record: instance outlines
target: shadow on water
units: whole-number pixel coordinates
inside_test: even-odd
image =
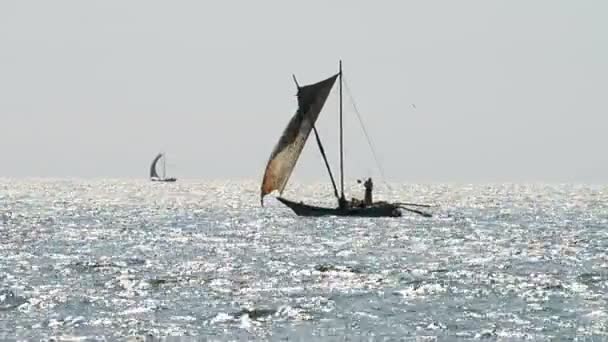
[[[321,272],[321,273],[330,272],[347,272],[357,274],[361,274],[362,270],[356,267],[346,266],[339,266],[328,264],[319,264],[314,267],[315,270]]]
[[[123,261],[113,261],[108,259],[104,259],[97,261],[79,261],[75,262],[70,265],[73,268],[78,271],[85,272],[95,272],[102,269],[123,268],[146,265],[146,260],[141,259],[133,258],[131,259],[127,259]]]
[[[237,312],[230,314],[235,318],[239,318],[245,315],[247,315],[250,319],[257,320],[265,318],[271,316],[273,316],[278,311],[275,309],[265,309],[261,308],[259,309],[253,308],[255,309],[243,309]]]
[[[13,291],[5,289],[0,290],[0,311],[8,311],[14,309],[27,302],[28,301],[24,298],[15,294]]]

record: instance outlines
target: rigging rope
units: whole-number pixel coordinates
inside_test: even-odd
[[[352,104],[364,134],[373,156],[374,160],[382,178],[382,181],[389,190],[392,191],[392,189],[386,180],[385,174],[377,156],[374,146],[368,133],[358,109],[352,94],[343,74],[343,82],[347,93]]]

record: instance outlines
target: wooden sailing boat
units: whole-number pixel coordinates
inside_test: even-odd
[[[263,206],[263,197],[277,189],[281,195],[283,192],[311,131],[313,131],[332,183],[335,197],[338,201],[338,208],[329,208],[307,205],[301,202],[296,202],[280,197],[276,198],[282,203],[289,207],[299,216],[348,216],[371,217],[398,217],[402,215],[401,209],[427,216],[431,215],[414,209],[406,208],[402,203],[374,202],[368,205],[355,205],[345,200],[344,187],[344,164],[343,141],[342,96],[342,66],[340,61],[339,73],[317,83],[301,87],[296,83],[298,90],[298,109],[288,124],[273,151],[267,164],[261,187],[261,202]],[[318,133],[315,127],[315,123],[337,78],[339,79],[340,101],[340,189],[339,193]]]
[[[150,180],[152,181],[165,182],[174,182],[178,179],[172,177],[170,178],[166,178],[166,158],[163,153],[159,153],[153,160],[151,165],[150,168]],[[156,170],[156,166],[159,161],[162,157],[162,177],[159,176]]]

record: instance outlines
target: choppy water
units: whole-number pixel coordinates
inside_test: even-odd
[[[393,185],[392,190],[378,193],[378,198],[436,203],[433,219],[409,215],[396,219],[334,218],[299,218],[270,197],[265,208],[260,208],[257,182],[206,182],[184,181],[173,184],[160,184],[143,181],[0,180],[0,338],[42,339],[73,337],[110,340],[130,336],[199,336],[217,339],[328,339],[422,339],[486,338],[495,339],[608,338],[608,230],[608,187],[521,185],[460,186],[436,185]],[[328,187],[294,185],[286,197],[333,204]]]

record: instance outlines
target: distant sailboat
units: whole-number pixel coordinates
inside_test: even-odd
[[[150,180],[152,181],[167,182],[174,182],[178,179],[172,177],[170,178],[166,178],[166,158],[163,153],[159,153],[153,160],[151,165],[150,168]],[[156,167],[157,164],[162,157],[162,177],[159,176],[157,172]]]
[[[288,124],[272,153],[266,167],[261,187],[261,201],[263,206],[263,197],[276,190],[282,194],[306,142],[312,130],[332,183],[335,197],[338,201],[338,208],[329,208],[307,205],[301,202],[294,202],[281,197],[276,197],[279,201],[289,207],[299,216],[347,216],[370,217],[398,217],[402,215],[400,208],[429,218],[430,214],[406,207],[404,203],[392,203],[381,201],[363,205],[359,203],[349,202],[345,199],[344,188],[343,136],[342,109],[342,69],[340,61],[339,73],[317,83],[301,87],[296,83],[298,90],[298,109]],[[340,193],[337,187],[315,124],[320,113],[334,84],[339,79],[340,92]],[[426,206],[409,203],[412,206]]]

